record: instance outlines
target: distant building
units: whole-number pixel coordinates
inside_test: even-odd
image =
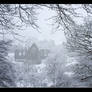
[[[44,59],[48,56],[49,50],[47,49],[41,49],[40,51],[40,55],[42,59]]]
[[[30,61],[31,60],[34,65],[36,63],[37,64],[41,63],[40,56],[40,52],[36,44],[32,44],[32,46],[28,48],[27,52],[26,53],[26,57],[25,57],[27,61]]]
[[[28,48],[23,49],[25,48],[17,49],[15,51],[15,60],[18,61],[28,62],[32,64],[40,64],[42,59],[45,59],[48,55],[49,51],[44,49],[39,50],[39,49],[35,43],[33,44],[32,45],[32,46],[27,49]]]
[[[23,49],[16,49],[15,52],[15,60],[18,61],[16,60],[20,61],[23,61],[25,58],[25,50]]]

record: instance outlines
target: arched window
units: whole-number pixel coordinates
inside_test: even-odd
[[[19,52],[19,56],[23,55],[21,54],[23,53]]]
[[[25,51],[23,51],[23,56],[25,56]]]

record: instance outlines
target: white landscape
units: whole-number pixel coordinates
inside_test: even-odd
[[[78,88],[82,87],[84,88],[88,87],[91,88],[92,86],[92,4],[0,4],[0,88],[24,88],[22,87],[31,88]]]

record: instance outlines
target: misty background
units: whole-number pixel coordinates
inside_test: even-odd
[[[0,7],[0,39],[0,87],[41,87],[39,88],[46,87],[62,87],[92,87],[92,62],[91,64],[92,58],[92,30],[91,32],[92,26],[92,4],[39,4],[1,4]]]

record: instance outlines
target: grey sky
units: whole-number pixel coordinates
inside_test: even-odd
[[[58,31],[54,33],[52,32],[56,30],[53,30],[53,26],[49,24],[51,24],[51,21],[47,19],[50,18],[51,18],[53,14],[54,16],[55,12],[51,11],[49,8],[49,10],[46,8],[41,9],[43,10],[39,10],[39,12],[38,16],[37,16],[39,20],[38,19],[38,24],[40,28],[39,31],[42,33],[40,33],[36,30],[32,29],[31,27],[27,27],[26,30],[25,30],[21,32],[22,34],[23,35],[24,35],[26,39],[35,38],[37,38],[39,40],[50,40],[50,39],[55,41],[56,44],[60,44],[64,41],[66,41],[64,34],[62,30],[60,31]]]
[[[60,44],[65,41],[66,41],[66,39],[62,30],[58,31],[57,30],[54,34],[53,31],[55,31],[54,27],[51,25],[50,25],[52,21],[48,20],[48,18],[51,18],[54,14],[55,16],[55,12],[47,8],[42,8],[44,9],[40,9],[36,12],[40,13],[37,15],[38,21],[37,23],[40,28],[39,31],[42,33],[40,33],[36,30],[32,29],[30,25],[30,27],[26,27],[22,32],[20,29],[19,33],[25,37],[19,39],[24,40],[35,38],[39,40],[54,40],[56,44]],[[75,18],[75,21],[79,24],[81,24],[83,22],[82,18]],[[79,9],[78,11],[77,9],[77,12],[84,16],[86,16],[86,14],[83,10]],[[75,8],[77,5],[74,5]]]

